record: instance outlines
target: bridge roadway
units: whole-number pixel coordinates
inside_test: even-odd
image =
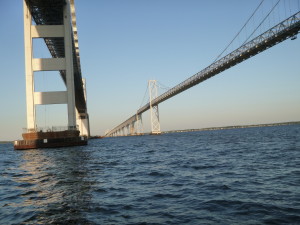
[[[36,0],[25,0],[27,4],[30,9],[33,19],[36,25],[63,25],[63,6],[66,4],[64,0],[42,0],[44,1]],[[83,87],[81,71],[80,64],[80,60],[78,43],[76,21],[75,11],[74,4],[74,0],[71,0],[72,25],[73,58],[74,75],[75,97],[75,101],[76,107],[79,113],[86,113],[86,104]],[[44,38],[46,44],[53,58],[65,58],[64,42],[64,38]],[[66,75],[64,70],[60,70],[60,74],[64,82],[66,83]]]
[[[208,79],[253,56],[258,54],[271,47],[298,34],[300,29],[300,11],[265,32],[248,42],[244,44],[237,49],[225,56],[189,78],[185,80],[159,96],[152,101],[152,106],[157,105],[170,98]],[[132,116],[124,122],[114,128],[107,133],[106,136],[111,136],[112,134],[133,123],[137,120],[138,116],[144,112],[150,109],[150,102],[139,109],[136,114]]]

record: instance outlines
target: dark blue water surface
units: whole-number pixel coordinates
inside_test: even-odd
[[[122,137],[91,140],[88,146],[68,148],[14,151],[12,144],[0,144],[0,224],[300,224],[300,125],[284,126],[223,130],[168,134],[156,136]]]

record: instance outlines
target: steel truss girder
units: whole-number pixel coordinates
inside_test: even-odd
[[[300,27],[300,11],[292,16],[255,38],[240,47],[204,69],[169,90],[161,95],[154,99],[152,104],[158,104],[164,101],[173,96],[178,94],[187,89],[202,82],[207,79],[255,55],[285,40],[299,33]],[[138,113],[141,113],[149,109],[148,104],[138,110]]]

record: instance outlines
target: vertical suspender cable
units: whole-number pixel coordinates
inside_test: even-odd
[[[238,36],[244,28],[248,23],[250,20],[254,15],[260,7],[264,1],[265,0],[262,0],[255,10],[243,26],[240,30],[231,41],[222,52],[218,55],[214,61],[215,63],[228,48]]]
[[[250,38],[257,30],[264,22],[266,19],[271,13],[278,4],[280,1],[280,0],[277,1],[277,2],[270,11],[265,17],[262,21],[257,27],[251,34],[244,42],[243,45],[247,42]]]

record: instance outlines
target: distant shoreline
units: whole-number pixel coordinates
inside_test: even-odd
[[[0,144],[4,144],[11,143],[14,141],[0,141]]]
[[[278,126],[295,125],[300,125],[300,121],[297,121],[293,122],[288,122],[272,123],[264,124],[246,125],[226,126],[222,127],[212,127],[208,128],[190,129],[179,130],[163,131],[161,132],[162,134],[171,133],[190,132],[203,131],[217,130],[232,129],[246,128],[259,127],[267,127]]]
[[[216,127],[204,128],[192,129],[174,130],[166,131],[162,131],[161,134],[174,133],[188,132],[205,131],[216,130],[235,129],[243,128],[262,127],[268,127],[277,126],[296,125],[300,125],[300,121],[297,121],[293,122],[286,122],[274,123],[264,124],[246,125],[240,125],[230,126]],[[0,141],[0,145],[1,144],[13,143],[13,141]],[[91,136],[91,139],[96,138],[94,137],[98,138],[102,136]],[[151,133],[144,133],[144,135],[148,135]]]

